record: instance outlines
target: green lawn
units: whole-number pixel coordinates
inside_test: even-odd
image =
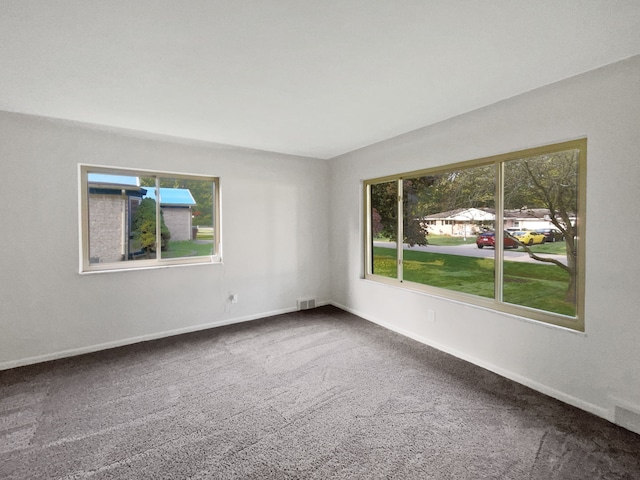
[[[429,245],[442,246],[452,246],[464,244],[475,243],[476,237],[475,235],[471,235],[466,237],[465,241],[463,237],[458,236],[442,235],[434,235],[430,234],[427,238]]]
[[[532,252],[537,253],[555,254],[566,255],[566,243],[563,241],[556,242],[546,243],[534,245],[530,247]],[[515,251],[526,251],[521,247]]]
[[[403,275],[404,280],[490,298],[494,298],[494,259],[404,250]],[[568,283],[568,274],[558,266],[505,261],[504,266],[504,286],[503,297],[505,302],[572,316],[576,314],[574,305],[564,302],[564,296]],[[374,274],[396,278],[395,249],[374,247]]]
[[[168,250],[161,253],[163,258],[173,258],[195,256],[207,256],[212,254],[212,243],[196,243],[193,241],[170,241],[168,245]]]

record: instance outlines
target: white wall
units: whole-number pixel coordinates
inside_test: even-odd
[[[320,304],[329,300],[328,232],[329,170],[327,161],[158,137],[132,132],[108,130],[42,118],[0,112],[0,362],[0,369],[187,330],[295,309],[297,297],[315,297]],[[224,265],[207,265],[85,275],[79,275],[78,166],[80,162],[221,176]],[[238,304],[227,303],[229,291],[240,294]]]
[[[640,203],[640,56],[630,59],[368,147],[332,160],[332,217],[331,256],[334,260],[332,271],[332,298],[334,302],[364,317],[436,346],[614,421],[614,405],[621,405],[640,416],[640,304],[638,298],[640,283],[640,257],[637,244],[640,238],[640,218],[636,213]],[[586,272],[586,332],[582,334],[443,299],[362,280],[361,180],[482,157],[583,137],[588,136]],[[427,309],[435,310],[436,323],[427,322]]]

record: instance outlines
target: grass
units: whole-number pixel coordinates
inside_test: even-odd
[[[530,247],[532,252],[537,253],[555,254],[564,255],[566,254],[566,244],[563,240],[558,242],[553,242],[534,245]],[[525,251],[524,248],[520,247],[515,251]]]
[[[212,254],[212,243],[196,243],[193,241],[170,241],[168,245],[168,250],[162,253],[162,258],[174,258],[194,256],[207,256]]]
[[[459,236],[441,235],[434,235],[430,234],[427,238],[429,245],[440,246],[453,246],[472,243],[475,243],[476,237],[475,235],[470,235],[466,237],[466,242],[463,237]]]
[[[490,298],[494,298],[494,259],[404,250],[403,274],[404,280]],[[556,266],[531,263],[505,261],[504,266],[503,298],[505,302],[572,316],[576,314],[574,304],[563,301],[568,284],[568,274]],[[396,278],[395,249],[374,247],[374,274]]]
[[[557,266],[504,261],[504,270],[503,298],[506,302],[572,316],[576,314],[574,304],[565,302],[564,298],[569,282],[569,274]]]

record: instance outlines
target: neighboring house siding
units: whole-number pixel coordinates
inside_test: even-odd
[[[468,222],[462,222],[448,221],[452,223],[447,223],[447,221],[441,220],[436,220],[434,224],[427,225],[428,234],[458,236],[471,235],[475,235],[481,231],[481,222],[474,223]]]
[[[128,236],[128,231],[123,232],[123,228],[128,229],[127,222],[126,199],[120,195],[100,194],[89,194],[89,201],[89,250],[92,263],[116,262],[123,260],[123,244]]]
[[[191,240],[192,235],[191,230],[192,223],[191,220],[191,209],[188,207],[169,207],[163,206],[162,209],[164,221],[171,234],[171,241]]]
[[[534,230],[544,228],[555,228],[555,226],[549,221],[542,219],[526,219],[522,220],[509,220],[505,221],[505,228],[518,228],[524,230]]]
[[[468,236],[477,234],[484,228],[488,228],[492,226],[494,222],[494,213],[485,209],[469,208],[462,208],[430,215],[422,218],[423,226],[426,226],[430,234],[462,236]]]

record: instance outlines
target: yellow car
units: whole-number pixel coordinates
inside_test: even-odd
[[[526,245],[542,244],[545,240],[545,235],[534,231],[519,231],[511,233],[517,240]]]

